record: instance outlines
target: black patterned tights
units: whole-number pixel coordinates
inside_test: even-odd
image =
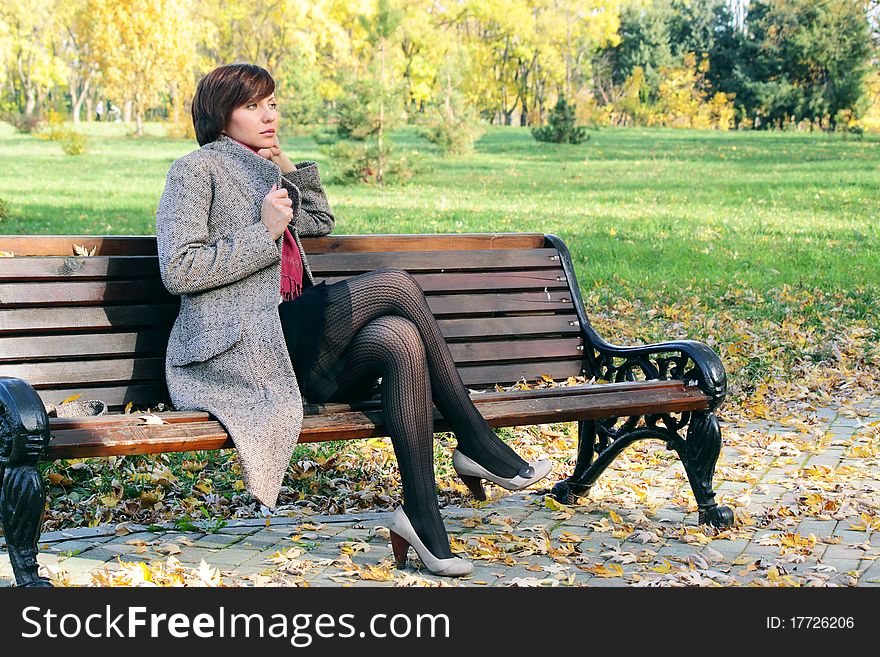
[[[405,512],[425,545],[439,558],[452,556],[439,512],[433,464],[433,427],[432,400],[453,429],[462,452],[498,476],[511,477],[528,464],[497,437],[473,404],[455,366],[452,356],[417,282],[404,270],[380,269],[335,283],[327,288],[327,314],[323,348],[312,371],[328,371],[338,359],[344,366],[330,386],[296,372],[309,402],[358,398],[375,386],[376,379],[382,377],[380,388],[384,417],[397,457],[403,488]]]

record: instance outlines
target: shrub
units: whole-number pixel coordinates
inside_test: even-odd
[[[462,120],[451,123],[441,119],[426,126],[422,131],[422,135],[431,142],[437,144],[444,154],[457,155],[472,153],[475,142],[485,133],[485,126],[477,121],[471,122]]]
[[[50,110],[47,114],[47,129],[45,134],[45,138],[51,141],[62,141],[67,138],[67,132],[63,126],[63,118],[61,114],[54,110]]]
[[[472,152],[475,142],[485,133],[485,126],[481,122],[478,114],[459,89],[461,77],[460,69],[462,60],[449,57],[441,69],[440,75],[441,79],[445,75],[446,83],[445,88],[436,96],[431,104],[433,116],[420,131],[423,137],[436,144],[444,154],[458,155]]]
[[[337,130],[335,126],[329,126],[323,125],[312,131],[311,136],[315,143],[320,146],[324,146],[334,144],[339,141],[340,138]]]
[[[548,125],[530,128],[535,140],[547,142],[579,144],[589,139],[585,127],[576,125],[576,106],[567,102],[564,96],[560,95],[555,106],[550,112]]]
[[[86,152],[87,138],[84,134],[71,130],[67,131],[64,131],[64,135],[61,140],[62,150],[68,155],[81,155]]]
[[[43,117],[36,114],[28,115],[16,112],[5,112],[2,119],[14,126],[17,131],[21,133],[32,133],[38,130],[44,123]]]
[[[361,78],[348,81],[344,88],[344,93],[337,99],[336,112],[338,136],[343,139],[365,140],[379,131],[380,127],[379,114],[379,106],[383,93],[383,89],[379,82],[368,78]],[[385,128],[394,127],[388,125],[393,117],[390,103],[385,110]]]
[[[416,151],[402,154],[393,154],[393,145],[386,140],[380,153],[377,140],[362,141],[342,140],[321,149],[330,157],[333,164],[333,172],[332,181],[342,184],[362,183],[371,184],[379,184],[379,173],[380,161],[382,168],[382,177],[381,184],[405,184],[417,173],[421,173],[425,168]]]
[[[8,218],[9,214],[9,208],[7,202],[0,196],[0,221],[4,220],[4,219]]]

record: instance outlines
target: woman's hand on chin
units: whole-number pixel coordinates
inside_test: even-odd
[[[283,173],[287,173],[296,169],[295,165],[291,161],[282,151],[277,134],[274,134],[274,145],[268,148],[259,149],[257,153],[266,159],[272,161],[277,164]]]

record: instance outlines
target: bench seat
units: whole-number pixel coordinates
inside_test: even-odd
[[[579,420],[593,420],[615,416],[629,416],[635,413],[683,412],[708,409],[708,399],[698,388],[675,381],[624,383],[482,393],[471,396],[489,425],[497,428]],[[49,418],[52,436],[47,457],[53,459],[205,450],[235,447],[220,423],[205,412],[162,412],[153,414],[168,424],[148,424],[136,414],[109,414],[95,417]],[[386,436],[379,400],[351,404],[333,403],[305,406],[300,443],[355,439]],[[434,431],[452,431],[435,407],[434,412]]]

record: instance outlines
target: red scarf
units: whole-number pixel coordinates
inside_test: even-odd
[[[283,242],[280,287],[281,298],[290,302],[302,293],[303,272],[303,262],[298,248],[290,230],[285,229]]]

